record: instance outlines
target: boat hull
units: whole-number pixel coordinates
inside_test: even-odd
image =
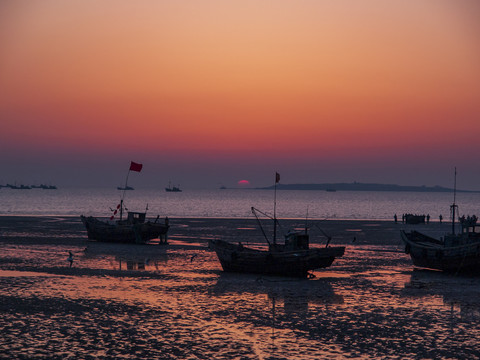
[[[257,274],[274,275],[294,277],[306,277],[309,271],[321,268],[325,268],[331,266],[335,258],[343,256],[345,247],[333,247],[291,251],[266,251],[258,250],[230,243],[220,240],[210,240],[209,247],[215,251],[223,269],[226,272],[253,273]]]
[[[480,239],[478,238],[469,241],[462,245],[450,246],[446,246],[439,240],[420,233],[415,231],[408,233],[401,230],[401,236],[405,246],[405,252],[409,254],[415,266],[420,267],[444,271],[445,272],[480,272]]]
[[[144,244],[150,240],[159,238],[161,239],[165,237],[168,231],[169,226],[164,224],[148,222],[141,223],[111,224],[93,217],[86,217],[82,215],[81,219],[86,228],[89,239],[103,242],[126,243],[131,243]]]

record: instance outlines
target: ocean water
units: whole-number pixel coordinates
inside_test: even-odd
[[[447,221],[450,217],[450,206],[453,201],[453,193],[383,192],[369,192],[341,191],[334,192],[318,191],[300,191],[284,190],[277,191],[276,208],[278,217],[283,218],[341,219],[358,219],[391,220],[396,213],[400,219],[402,213],[429,214],[432,221],[438,221],[440,214]],[[129,210],[142,211],[148,208],[147,216],[190,217],[239,218],[247,218],[253,216],[250,210],[252,206],[273,215],[274,201],[274,192],[270,190],[236,189],[188,190],[177,193],[169,193],[161,189],[137,189],[125,193],[125,205]],[[119,204],[123,192],[112,188],[62,188],[55,190],[34,189],[20,190],[0,188],[0,215],[19,215],[40,216],[44,215],[67,216],[87,215],[108,217],[112,215],[112,210]],[[480,193],[457,193],[456,198],[460,214],[480,214]]]

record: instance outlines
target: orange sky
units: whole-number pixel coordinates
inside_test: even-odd
[[[368,181],[451,185],[428,176],[449,175],[454,166],[464,167],[467,187],[480,189],[480,167],[473,165],[480,149],[480,6],[476,0],[360,1],[120,1],[7,1],[0,4],[0,150],[14,155],[15,162],[2,163],[9,170],[0,176],[0,183],[20,174],[25,178],[34,152],[36,165],[45,153],[44,159],[100,157],[97,166],[112,159],[150,161],[159,167],[166,166],[159,158],[168,157],[170,165],[176,158],[178,175],[188,177],[188,167],[201,162],[203,168],[225,166],[226,182],[252,177],[262,168],[268,178],[277,169],[290,174],[291,182]],[[410,178],[401,177],[411,167],[425,170]],[[319,168],[336,163],[328,169],[328,177]],[[392,162],[396,162],[397,174],[392,175]],[[362,174],[361,163],[370,171]],[[205,176],[204,184],[214,181]],[[315,171],[308,166],[315,162]]]

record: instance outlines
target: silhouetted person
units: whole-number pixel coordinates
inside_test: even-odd
[[[427,220],[427,224],[429,224],[430,219],[430,215],[428,213],[426,218]]]
[[[73,255],[71,251],[69,251],[69,257],[66,259],[69,261],[70,265],[70,267],[72,267],[73,261]]]
[[[396,215],[395,213],[394,218],[395,223],[397,223],[398,218],[397,217],[397,213]]]

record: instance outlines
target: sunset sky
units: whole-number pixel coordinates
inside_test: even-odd
[[[138,186],[166,186],[169,180],[186,188],[236,187],[239,180],[248,180],[252,187],[272,185],[276,170],[282,175],[281,183],[370,182],[453,187],[453,168],[458,167],[458,187],[480,191],[480,2],[475,0],[370,0],[234,1],[72,0],[38,1],[8,0],[0,2],[0,184],[15,181],[28,184],[46,182],[62,186],[118,186],[123,180],[131,160],[145,164],[141,175],[134,180]]]

